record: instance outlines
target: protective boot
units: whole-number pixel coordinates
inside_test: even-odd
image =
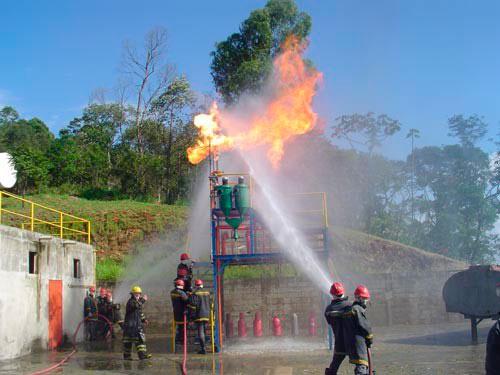
[[[354,375],[369,375],[369,371],[368,366],[364,365],[357,364],[355,367]]]

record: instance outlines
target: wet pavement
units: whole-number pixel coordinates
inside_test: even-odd
[[[388,375],[439,374],[469,375],[484,374],[485,340],[492,321],[485,321],[479,327],[479,346],[470,345],[470,335],[469,326],[465,320],[464,323],[427,326],[398,326],[376,329],[373,353],[374,366],[377,374]],[[290,375],[323,374],[331,359],[331,352],[327,351],[325,342],[303,338],[274,338],[236,340],[228,346],[223,354],[205,355],[190,354],[187,363],[188,374],[265,375]],[[122,361],[120,350],[120,341],[90,345],[79,345],[78,352],[53,374],[181,374],[182,356],[169,353],[170,348],[166,337],[159,335],[148,335],[148,347],[155,357],[146,361]],[[10,361],[0,362],[0,374],[29,374],[50,366],[62,359],[67,353],[37,353]],[[353,367],[346,362],[342,365],[339,375],[353,374]]]

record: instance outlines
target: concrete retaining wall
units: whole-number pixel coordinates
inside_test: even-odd
[[[45,235],[0,225],[0,360],[14,358],[28,353],[36,348],[47,349],[49,337],[49,280],[62,280],[62,315],[63,335],[70,339],[83,316],[83,300],[86,294],[86,288],[93,284],[95,279],[95,257],[93,247],[79,242],[63,240]],[[30,273],[30,252],[35,253],[35,273]],[[74,277],[74,259],[80,259],[79,277]],[[83,328],[79,335],[79,339],[83,338]]]
[[[461,315],[446,313],[442,295],[442,288],[445,282],[455,271],[433,271],[420,273],[376,274],[363,276],[362,282],[368,286],[372,294],[372,300],[369,307],[368,316],[375,326],[385,326],[399,324],[434,324],[464,320]],[[291,317],[293,313],[298,314],[301,334],[307,334],[308,315],[314,311],[320,329],[324,320],[322,314],[326,302],[312,283],[306,279],[300,278],[262,278],[264,279],[228,280],[224,282],[224,304],[226,313],[230,313],[235,325],[235,333],[239,313],[244,311],[248,328],[251,324],[256,310],[260,310],[264,320],[264,334],[270,334],[269,320],[276,311],[284,320],[284,331],[287,335],[291,330]],[[169,298],[169,288],[158,287],[153,290],[144,290],[151,297],[145,308],[145,312],[152,324],[149,330],[168,330],[166,324],[172,319],[171,304]],[[346,287],[351,299],[355,284],[346,280]]]

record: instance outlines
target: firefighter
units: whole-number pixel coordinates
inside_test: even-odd
[[[497,321],[490,330],[488,335],[486,349],[486,364],[485,362],[486,375],[500,375],[500,320]],[[497,297],[500,297],[500,283],[496,283],[496,291]]]
[[[110,309],[111,305],[107,297],[107,291],[103,286],[99,290],[99,295],[97,298],[98,320],[97,327],[97,335],[101,338],[105,338],[107,334],[110,329],[109,325],[108,320],[110,320]]]
[[[334,336],[334,354],[329,368],[325,369],[325,375],[336,375],[339,368],[346,355],[343,327],[343,316],[351,306],[345,293],[345,289],[343,284],[339,282],[336,282],[331,285],[330,292],[333,298],[331,304],[325,309],[325,319],[332,328]]]
[[[96,298],[95,297],[95,287],[91,286],[89,289],[88,294],[84,300],[84,309],[83,313],[85,321],[84,325],[85,335],[85,339],[88,341],[94,341],[96,338],[96,324],[98,311]]]
[[[206,354],[205,345],[205,331],[206,323],[209,322],[211,310],[210,309],[211,304],[210,299],[210,292],[203,290],[203,281],[199,279],[195,281],[195,288],[189,297],[188,307],[191,311],[192,321],[196,323],[198,337],[200,344],[200,350],[197,354]]]
[[[117,303],[113,303],[113,300],[112,293],[109,289],[107,292],[107,297],[111,305],[111,317],[110,319],[113,324],[118,324],[123,330],[123,320],[122,318],[120,308],[121,310],[121,305]]]
[[[142,289],[138,286],[133,286],[131,290],[131,296],[127,303],[126,307],[125,318],[123,326],[123,354],[124,360],[132,360],[132,346],[135,344],[138,356],[140,360],[151,358],[151,354],[147,353],[146,344],[146,340],[144,330],[144,325],[148,323],[142,311],[143,305],[147,299],[146,295],[142,296]]]
[[[188,253],[182,253],[180,256],[180,262],[177,268],[177,279],[180,279],[184,281],[184,291],[191,292],[191,284],[193,275],[191,274],[193,273],[192,269],[195,262],[190,257]]]
[[[485,367],[486,371],[486,375],[500,375],[500,320],[497,320],[495,324],[491,328],[488,335],[486,349],[486,362]]]
[[[367,303],[370,298],[370,294],[366,286],[362,285],[358,285],[354,293],[355,300],[351,307],[343,314],[343,327],[344,341],[346,352],[350,359],[350,363],[355,364],[355,375],[369,375],[369,366],[368,351],[372,344],[373,340],[373,336],[371,326],[366,316]]]
[[[174,282],[174,288],[171,292],[171,298],[174,316],[174,320],[176,324],[176,337],[175,339],[176,343],[183,343],[183,332],[184,316],[189,298],[184,289],[185,284],[183,279],[176,279]]]

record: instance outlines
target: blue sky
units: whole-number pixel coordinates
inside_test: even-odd
[[[411,1],[306,0],[297,3],[313,17],[313,27],[308,55],[324,74],[324,80],[316,101],[316,107],[323,121],[330,123],[340,114],[371,111],[387,114],[400,120],[404,127],[402,132],[387,143],[382,152],[389,157],[403,158],[408,152],[410,143],[404,137],[410,127],[420,128],[422,135],[419,145],[448,143],[446,119],[456,113],[483,115],[490,125],[491,137],[499,132],[500,105],[500,1],[427,0]],[[193,1],[67,0],[33,1],[18,0],[3,3],[0,15],[0,105],[8,104],[16,107],[25,117],[40,116],[56,132],[82,111],[92,90],[99,87],[111,87],[117,82],[123,40],[140,42],[147,31],[156,26],[164,26],[169,32],[168,54],[170,62],[176,65],[178,72],[186,74],[196,91],[213,92],[209,70],[210,56],[215,42],[225,39],[253,9],[263,6],[266,1]],[[493,152],[493,146],[485,142],[484,147]]]

